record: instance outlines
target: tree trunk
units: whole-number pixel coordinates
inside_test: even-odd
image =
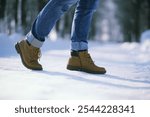
[[[148,29],[150,29],[150,0],[148,0]]]
[[[27,26],[26,15],[27,17],[26,10],[27,10],[26,7],[26,0],[22,0],[22,11],[21,9],[22,13],[22,18],[21,16],[22,24],[23,29],[24,27],[24,32],[26,32],[25,28],[26,29],[25,27]]]
[[[135,22],[134,27],[135,39],[133,41],[139,42],[140,40],[140,15],[141,5],[141,1],[139,0],[137,0],[135,6],[136,11],[135,14]]]
[[[0,0],[0,19],[4,18],[5,11],[6,1],[7,0]]]
[[[22,0],[18,0],[17,13],[17,21],[18,19],[17,26],[17,32],[22,33]]]

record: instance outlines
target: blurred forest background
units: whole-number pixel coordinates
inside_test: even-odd
[[[89,39],[104,41],[123,42],[139,42],[141,33],[149,29],[150,29],[150,0],[100,0],[100,3],[98,8],[94,15],[93,21],[92,24],[90,31]],[[0,33],[6,33],[10,34],[15,33],[19,33],[26,34],[30,29],[33,22],[37,15],[43,7],[49,0],[0,0]],[[57,33],[57,37],[68,38],[69,35],[70,37],[71,25],[75,7],[74,5],[57,23],[54,29]]]

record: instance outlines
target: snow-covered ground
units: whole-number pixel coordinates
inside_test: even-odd
[[[14,47],[14,43],[18,40],[23,37],[20,35],[15,34],[11,36],[8,36],[4,34],[0,34],[0,99],[63,99],[85,99],[83,100],[92,99],[96,100],[99,99],[150,99],[150,40],[145,41],[140,44],[135,43],[113,44],[102,44],[99,42],[89,42],[89,52],[91,53],[92,57],[97,65],[106,67],[107,71],[106,75],[94,75],[86,73],[74,71],[70,71],[66,70],[66,65],[70,54],[69,50],[70,46],[70,40],[61,40],[53,41],[47,40],[44,45],[42,49],[42,57],[39,62],[43,65],[44,71],[32,71],[25,68],[22,64],[19,56],[15,51]]]

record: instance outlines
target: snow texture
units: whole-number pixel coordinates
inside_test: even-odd
[[[106,99],[141,99],[150,99],[150,41],[144,41],[140,44],[136,43],[112,44],[103,44],[99,42],[89,42],[89,51],[93,59],[97,65],[106,67],[107,71],[106,75],[96,75],[80,72],[74,71],[70,71],[66,70],[66,66],[68,59],[70,55],[70,40],[61,40],[53,41],[47,40],[42,48],[42,57],[40,62],[43,66],[44,70],[42,71],[32,71],[25,68],[22,64],[19,55],[15,52],[14,45],[17,41],[23,38],[23,36],[16,34],[9,36],[5,34],[0,34],[0,99],[42,99],[46,100],[55,99],[65,99],[63,100],[72,99],[79,99],[84,100],[91,99],[95,100]]]

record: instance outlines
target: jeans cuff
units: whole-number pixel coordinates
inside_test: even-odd
[[[39,48],[41,48],[43,44],[43,42],[38,40],[38,39],[35,38],[31,32],[29,32],[26,36],[28,42],[33,46]]]
[[[71,49],[76,51],[83,50],[88,50],[88,43],[84,42],[72,42],[71,47]]]

